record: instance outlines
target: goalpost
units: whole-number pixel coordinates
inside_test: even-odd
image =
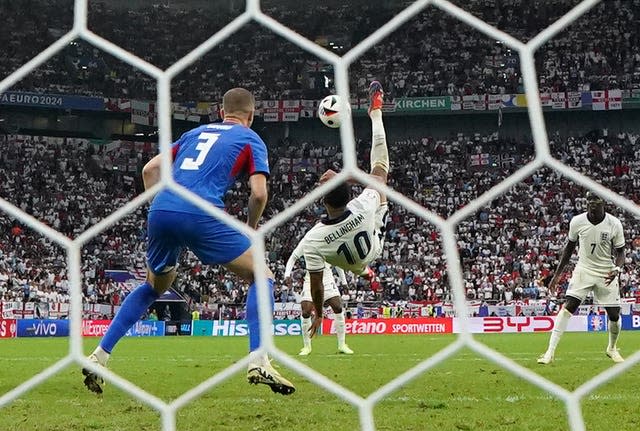
[[[611,367],[571,392],[531,371],[474,339],[468,330],[462,271],[459,262],[455,233],[456,225],[545,165],[575,182],[599,194],[606,194],[619,207],[639,217],[640,209],[631,201],[615,194],[586,176],[565,165],[551,156],[539,97],[534,58],[535,51],[600,1],[585,0],[525,44],[445,0],[417,0],[341,57],[319,46],[261,12],[259,0],[246,0],[246,11],[166,70],[162,70],[90,31],[87,27],[87,0],[75,0],[73,28],[45,50],[0,82],[1,94],[78,37],[148,74],[157,80],[157,99],[160,147],[163,158],[161,182],[132,200],[73,240],[57,232],[5,200],[0,198],[0,209],[66,249],[71,292],[69,353],[61,360],[0,397],[0,409],[73,363],[99,372],[109,382],[161,413],[163,431],[175,431],[177,411],[216,385],[246,368],[248,357],[208,379],[170,403],[161,400],[108,370],[101,370],[84,358],[81,330],[82,292],[81,283],[81,248],[88,241],[152,198],[162,187],[174,190],[215,217],[250,236],[258,256],[265,256],[265,234],[281,225],[339,183],[351,177],[383,192],[391,199],[440,229],[453,291],[454,305],[461,319],[463,331],[453,343],[364,398],[350,391],[277,349],[274,344],[269,324],[268,291],[264,277],[257,280],[263,343],[262,349],[291,369],[358,408],[362,430],[375,430],[373,407],[381,400],[408,382],[466,347],[551,394],[564,402],[572,431],[585,431],[585,426],[580,405],[581,399],[606,382],[632,367],[640,360],[640,350],[628,357],[626,361]],[[170,145],[171,139],[170,85],[172,79],[211,49],[250,21],[255,21],[334,66],[337,94],[348,101],[348,67],[365,52],[427,7],[437,7],[492,38],[497,39],[519,53],[536,156],[533,160],[445,220],[382,184],[371,181],[368,175],[357,168],[352,121],[344,121],[340,129],[344,169],[335,177],[271,219],[255,231],[176,184],[171,177]],[[255,274],[265,274],[265,260],[255,260]]]

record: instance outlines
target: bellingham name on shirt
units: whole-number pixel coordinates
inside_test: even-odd
[[[361,224],[364,219],[364,214],[358,214],[355,219],[351,220],[344,225],[340,227],[340,229],[333,232],[324,237],[325,242],[328,244],[339,239],[340,238],[350,232],[356,228]]]

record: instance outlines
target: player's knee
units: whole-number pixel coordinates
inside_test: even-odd
[[[620,309],[616,307],[607,307],[606,310],[609,320],[616,322],[619,320],[620,316]]]
[[[570,297],[567,297],[564,307],[564,308],[572,314],[574,314],[578,308],[580,304],[581,300],[580,302],[577,298]]]
[[[313,309],[313,303],[308,301],[303,301],[301,304],[301,316],[306,319],[311,317]]]

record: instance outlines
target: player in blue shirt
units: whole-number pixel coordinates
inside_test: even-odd
[[[254,280],[252,247],[249,238],[184,199],[180,195],[165,189],[156,196],[151,204],[148,216],[147,280],[128,295],[99,345],[88,359],[105,367],[114,346],[162,293],[169,289],[176,277],[176,266],[179,255],[187,247],[205,264],[220,264],[251,284],[247,299],[247,320],[249,325],[250,363],[247,376],[249,383],[268,385],[273,391],[287,395],[295,391],[294,386],[274,369],[265,355],[257,355],[254,351],[260,346],[260,334],[256,288]],[[205,125],[185,133],[173,145],[173,176],[176,182],[219,208],[224,209],[224,196],[239,174],[249,174],[250,195],[248,205],[248,225],[255,229],[266,205],[268,196],[267,185],[269,170],[266,145],[258,135],[250,129],[254,116],[255,102],[253,95],[243,88],[235,88],[226,92],[223,98],[223,123]],[[160,182],[161,155],[157,155],[146,164],[143,171],[145,190]],[[101,377],[87,369],[83,369],[87,389],[101,394],[103,382]],[[268,286],[273,289],[273,274],[267,269]]]

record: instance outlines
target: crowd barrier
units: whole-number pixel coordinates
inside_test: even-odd
[[[144,321],[137,321],[125,335],[133,337],[140,336],[206,336],[211,337],[248,336],[248,324],[244,320]],[[377,319],[347,319],[346,324],[346,332],[351,335],[362,334],[370,335],[397,334],[449,334],[462,332],[463,321],[459,318],[399,318]],[[510,317],[492,316],[490,317],[472,317],[468,319],[469,331],[474,334],[483,333],[505,333],[548,332],[552,330],[555,320],[555,316],[524,316]],[[0,338],[31,337],[68,337],[70,330],[69,320],[37,319],[0,319]],[[607,319],[605,315],[594,314],[586,316],[572,316],[567,328],[569,332],[595,332],[607,330]],[[273,320],[273,332],[275,336],[300,335],[302,328],[299,320]],[[82,320],[82,335],[86,337],[104,336],[109,326],[111,320]],[[640,315],[622,315],[622,330],[640,330]],[[321,332],[325,334],[335,334],[335,323],[333,319],[324,319]]]

